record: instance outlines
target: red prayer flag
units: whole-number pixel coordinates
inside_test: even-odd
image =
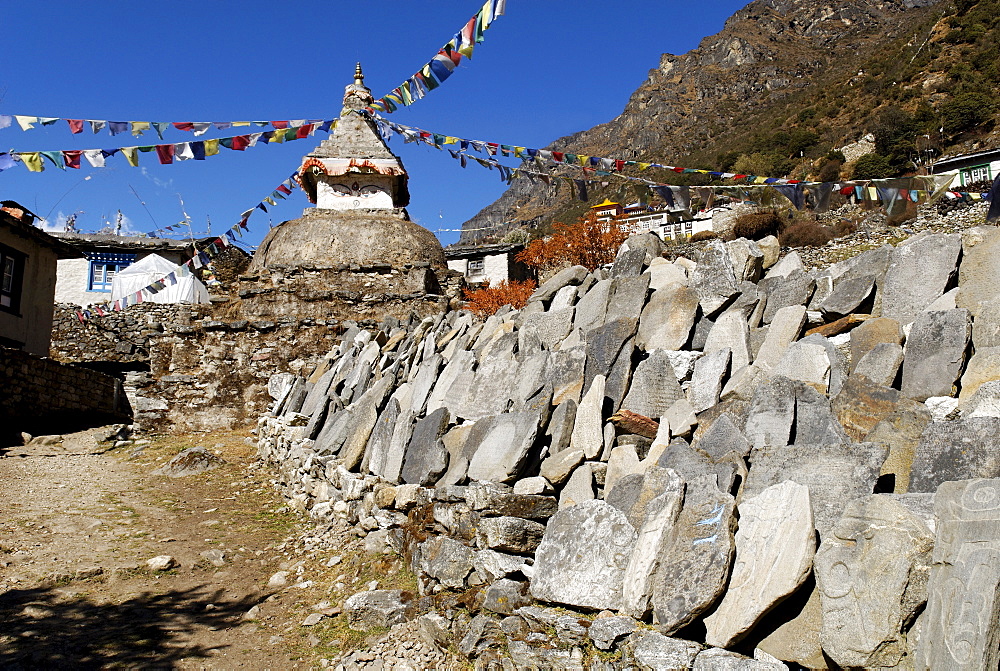
[[[231,149],[241,151],[245,149],[249,144],[249,135],[240,135],[232,137],[232,144]]]
[[[65,165],[70,168],[79,169],[82,150],[65,150],[62,152]]]
[[[174,122],[172,125],[179,130],[184,131],[192,131],[194,127],[192,122]]]
[[[164,145],[156,145],[155,147],[159,160],[161,164],[172,164],[175,151],[175,144],[166,144]]]
[[[278,186],[276,190],[282,193],[287,194],[291,194],[291,189],[289,189],[286,185],[282,184]]]
[[[289,123],[286,119],[285,121],[271,121],[270,124],[276,129],[285,129],[289,127]]]
[[[72,133],[77,134],[83,132],[83,127],[84,121],[79,119],[66,119]]]
[[[313,130],[315,126],[314,124],[306,124],[297,128],[296,137],[298,139],[307,138]]]
[[[564,160],[564,153],[562,152],[558,152],[552,151],[552,159],[558,162],[563,162]]]

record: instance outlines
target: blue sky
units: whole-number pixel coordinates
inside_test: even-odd
[[[413,74],[480,8],[475,0],[402,0],[277,3],[254,0],[150,3],[57,1],[8,4],[3,21],[10,37],[0,72],[0,113],[125,121],[237,121],[336,117],[356,60],[363,62],[367,84],[379,97]],[[508,0],[507,11],[486,33],[486,40],[452,77],[420,101],[391,115],[396,122],[460,137],[533,147],[615,118],[663,52],[684,53],[721,28],[726,18],[747,3],[741,0],[694,3],[671,0]],[[0,173],[0,199],[17,200],[52,222],[78,211],[78,229],[94,232],[121,209],[131,230],[145,232],[181,221],[180,194],[199,233],[210,217],[214,234],[223,231],[297,169],[300,160],[325,134],[312,138],[236,151],[223,150],[207,160],[160,165],[153,154],[140,154],[140,168],[130,167],[120,155],[108,159],[109,168],[60,171],[50,166],[42,173],[30,173],[21,166]],[[455,229],[504,191],[497,174],[472,163],[464,170],[444,152],[395,139],[389,143],[410,171],[411,217],[431,230]],[[152,131],[143,135],[71,134],[65,122],[24,132],[16,124],[0,131],[0,151],[38,151],[113,147],[161,142]],[[268,213],[255,212],[246,241],[257,245],[270,225],[299,216],[309,202],[297,191]],[[189,133],[168,129],[163,143],[197,139]],[[456,241],[459,233],[440,232],[443,245]],[[248,131],[211,131],[200,140]]]

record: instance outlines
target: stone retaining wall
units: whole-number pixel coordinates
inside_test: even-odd
[[[115,378],[89,369],[35,356],[18,350],[0,347],[0,432],[11,434],[18,431],[55,433],[61,428],[83,420],[93,425],[97,423],[127,420],[131,413],[121,382]]]
[[[574,660],[593,654],[589,644],[620,656],[610,668],[713,668],[722,662],[784,669],[776,659],[810,668],[907,668],[996,667],[1000,572],[984,558],[1000,546],[1000,460],[995,444],[1000,417],[1000,230],[984,226],[955,234],[922,233],[897,245],[875,248],[823,270],[808,270],[794,251],[779,260],[777,241],[710,241],[694,257],[668,262],[655,235],[631,238],[610,270],[564,269],[542,285],[520,312],[505,308],[483,323],[461,311],[393,327],[351,328],[313,370],[273,379],[274,406],[258,423],[259,455],[278,468],[278,481],[291,501],[321,522],[352,524],[371,552],[399,552],[409,560],[423,597],[452,592],[476,617],[443,622],[447,641],[484,668],[506,653],[518,665],[571,669],[552,656],[569,648]],[[353,595],[344,604],[349,623],[355,606],[391,598],[377,590]],[[968,633],[965,662],[939,642]]]

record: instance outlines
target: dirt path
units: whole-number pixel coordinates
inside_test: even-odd
[[[317,668],[328,643],[301,623],[310,610],[332,614],[326,580],[316,579],[299,587],[336,552],[329,545],[308,551],[292,542],[311,526],[289,511],[274,491],[265,472],[249,468],[255,456],[246,431],[155,440],[136,454],[134,445],[111,450],[96,440],[101,430],[67,436],[59,445],[34,444],[0,453],[0,669],[73,668],[284,669]],[[221,455],[228,463],[205,473],[175,479],[151,473],[183,448],[199,444]],[[152,572],[145,561],[157,555],[172,555],[180,565],[173,570]],[[288,586],[268,587],[269,578],[281,569],[289,572]],[[251,618],[244,615],[259,603]]]

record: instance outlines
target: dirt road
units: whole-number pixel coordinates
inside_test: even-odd
[[[335,548],[317,546],[305,550],[296,540],[313,527],[288,510],[271,486],[266,472],[251,467],[255,455],[246,431],[159,439],[146,446],[125,446],[109,450],[110,444],[96,441],[109,433],[106,429],[74,434],[55,444],[34,444],[0,451],[0,669],[86,668],[286,669],[318,667],[332,645],[339,646],[336,627],[303,627],[303,619],[312,611],[334,616],[330,601],[338,596],[326,577]],[[152,473],[183,448],[199,444],[225,458],[226,465],[201,474],[176,479]],[[165,571],[150,571],[145,561],[159,555],[171,555],[180,565]],[[287,571],[287,584],[269,586],[269,579],[278,571]],[[336,576],[340,589],[353,581],[344,574]]]

